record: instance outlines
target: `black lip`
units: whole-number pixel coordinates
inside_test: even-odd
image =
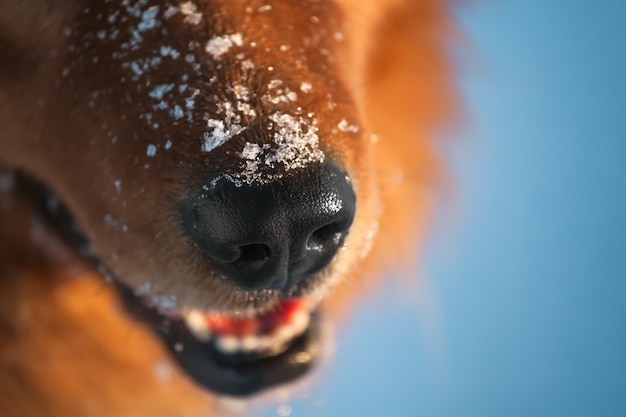
[[[321,352],[321,334],[319,312],[313,312],[308,330],[300,336],[293,340],[285,351],[275,356],[267,357],[256,357],[250,354],[225,355],[216,350],[212,342],[201,342],[193,336],[181,320],[173,320],[142,304],[130,290],[122,285],[118,284],[127,308],[132,315],[147,323],[161,338],[167,347],[172,357],[186,373],[200,385],[215,393],[236,396],[248,396],[272,387],[292,382],[306,374],[316,364]]]
[[[220,353],[210,343],[200,343],[193,337],[182,323],[177,323],[171,327],[169,332],[162,335],[172,355],[186,372],[199,384],[215,392],[236,396],[244,396],[253,394],[274,386],[287,383],[299,378],[309,371],[316,361],[319,351],[319,337],[318,320],[312,318],[311,326],[304,334],[294,340],[284,352],[276,356],[251,360],[251,355],[240,355],[226,356]],[[182,345],[182,351],[178,351]]]

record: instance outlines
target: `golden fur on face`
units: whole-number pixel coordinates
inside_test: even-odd
[[[330,264],[300,285],[298,294],[315,308],[323,300],[332,317],[360,292],[356,282],[379,273],[386,266],[396,267],[414,253],[414,234],[425,222],[429,193],[440,171],[432,147],[432,131],[455,114],[446,49],[450,30],[446,2],[433,0],[307,1],[200,1],[193,2],[67,1],[21,2],[11,0],[0,7],[0,162],[3,171],[0,240],[4,255],[0,255],[0,364],[12,370],[0,379],[0,397],[13,399],[0,405],[0,415],[89,415],[90,406],[106,415],[206,415],[206,410],[220,407],[215,397],[192,383],[154,334],[123,311],[116,291],[88,259],[94,258],[122,285],[152,307],[170,311],[204,310],[256,314],[282,301],[282,291],[241,289],[213,267],[183,227],[182,208],[219,177],[250,187],[272,184],[322,161],[344,169],[356,196],[357,211],[346,239]],[[35,199],[15,175],[16,168],[43,183],[66,206],[90,246],[81,248],[67,244]]]

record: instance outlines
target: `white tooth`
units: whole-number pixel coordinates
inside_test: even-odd
[[[210,332],[205,316],[199,310],[193,310],[185,315],[185,320],[187,327],[191,330],[195,337],[202,341],[208,341],[210,338]]]
[[[258,350],[267,350],[271,348],[275,343],[272,337],[268,336],[261,336],[257,338],[258,348]]]
[[[280,327],[272,334],[272,338],[277,345],[283,344],[292,338],[294,333],[293,328],[291,324],[285,324]]]
[[[241,349],[244,351],[255,351],[259,349],[259,341],[257,336],[253,335],[248,335],[242,338],[241,341]]]
[[[224,336],[218,336],[215,342],[216,348],[222,352],[227,354],[231,354],[235,353],[239,351],[241,347],[241,340],[233,336],[228,335]]]
[[[303,333],[306,329],[310,322],[310,315],[306,313],[301,311],[301,312],[296,313],[292,320],[292,324],[294,331],[295,335],[299,335]]]
[[[310,323],[310,316],[304,312],[300,312],[295,314],[290,322],[281,326],[271,335],[272,345],[281,345],[295,338],[304,332]]]

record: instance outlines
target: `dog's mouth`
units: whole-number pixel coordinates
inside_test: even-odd
[[[128,313],[145,324],[163,340],[172,357],[189,376],[202,386],[214,392],[235,396],[251,395],[269,388],[291,382],[301,377],[311,369],[322,352],[322,339],[318,308],[307,297],[293,298],[280,298],[269,306],[262,309],[237,312],[221,312],[182,308],[171,310],[153,307],[132,289],[123,283],[103,264],[88,251],[81,249],[89,246],[86,238],[65,206],[52,191],[31,178],[20,174],[18,178],[21,187],[29,191],[34,204],[39,207],[47,223],[64,241],[93,262],[96,268],[113,282]]]
[[[318,309],[314,309],[305,298],[279,300],[273,307],[257,313],[223,313],[204,311],[196,309],[164,313],[148,307],[126,288],[121,288],[126,304],[135,315],[148,322],[164,341],[172,356],[179,364],[196,382],[214,392],[236,396],[250,395],[272,387],[294,381],[307,373],[320,356],[322,344]]]
[[[197,309],[166,309],[153,307],[129,288],[114,279],[126,307],[131,315],[146,323],[164,342],[173,358],[187,374],[199,384],[213,392],[235,396],[248,396],[270,388],[292,382],[306,374],[316,363],[322,353],[323,343],[319,309],[307,298],[281,298],[271,306],[258,311],[232,312],[216,312]]]
[[[210,342],[221,354],[229,356],[251,356],[258,358],[276,356],[284,351],[290,342],[303,333],[309,327],[311,315],[306,299],[284,299],[270,309],[261,313],[248,315],[240,314],[212,313],[196,309],[188,311],[183,314],[185,324],[195,338],[204,342]]]

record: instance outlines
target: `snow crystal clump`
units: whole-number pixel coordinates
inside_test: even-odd
[[[243,46],[243,41],[242,36],[239,32],[235,34],[227,35],[215,37],[210,40],[206,43],[205,50],[212,55],[214,59],[221,59],[221,56],[227,52],[233,45],[239,46]]]
[[[161,84],[163,85],[156,86],[149,94],[149,96],[157,100],[161,100],[165,94],[169,92],[174,88],[174,84]]]
[[[351,132],[356,133],[360,130],[358,126],[349,124],[345,118],[339,122],[338,127],[340,131],[345,132]]]
[[[180,11],[185,17],[183,21],[186,23],[193,25],[197,25],[201,22],[202,14],[197,11],[197,7],[192,1],[188,1],[181,4],[180,7]]]
[[[205,132],[203,135],[204,142],[202,146],[202,151],[209,152],[222,145],[228,141],[229,139],[243,131],[243,127],[236,125],[232,125],[227,128],[222,120],[215,119],[209,119],[207,122],[207,126],[212,129],[212,132]]]
[[[262,183],[268,183],[281,177],[282,173],[275,173],[272,169],[264,171],[263,167],[276,168],[276,163],[282,164],[282,170],[287,171],[304,167],[311,163],[324,161],[325,155],[319,147],[319,139],[317,135],[316,119],[311,122],[303,118],[275,111],[269,118],[274,124],[273,145],[267,144],[260,145],[253,143],[247,142],[241,152],[240,157],[244,160],[241,172],[228,177],[229,180],[239,187],[243,184]]]
[[[177,7],[170,5],[165,11],[163,15],[165,19],[169,19],[178,13],[179,9]]]
[[[304,93],[308,93],[312,91],[313,88],[311,84],[307,82],[302,82],[300,86],[300,90]]]
[[[159,6],[153,6],[142,12],[141,20],[137,27],[137,28],[141,33],[147,30],[152,29],[156,27],[158,22],[156,18],[158,14],[159,10]]]
[[[260,145],[252,143],[247,142],[243,150],[242,149],[241,157],[245,159],[252,160],[256,159],[262,151],[263,149]]]
[[[266,163],[270,164],[274,162],[278,162],[284,164],[285,170],[301,168],[313,162],[323,162],[326,156],[319,147],[319,139],[317,135],[317,127],[311,124],[305,119],[280,112],[276,112],[270,115],[270,120],[276,124],[276,129],[274,135],[274,142],[279,147],[266,157]]]
[[[250,95],[247,87],[240,84],[236,84],[230,89],[234,96],[234,101],[225,101],[218,104],[218,108],[215,115],[205,115],[207,127],[211,130],[203,134],[203,140],[202,151],[209,152],[222,145],[228,140],[246,130],[248,126],[243,126],[244,121],[248,121],[253,120],[256,116],[256,112],[250,105]]]
[[[202,146],[202,151],[209,152],[222,145],[231,138],[242,132],[247,128],[241,125],[241,114],[235,112],[233,104],[227,101],[220,104],[218,109],[217,114],[223,117],[218,118],[207,118],[207,127],[212,130],[203,134],[204,142]]]
[[[151,290],[151,286],[150,282],[146,281],[139,287],[134,291],[135,295],[140,296],[148,294]]]
[[[279,79],[274,79],[269,82],[267,86],[268,94],[267,92],[266,98],[268,101],[274,104],[294,102],[298,99],[297,93],[292,91],[287,87],[281,88],[279,87],[283,86],[283,81]]]

